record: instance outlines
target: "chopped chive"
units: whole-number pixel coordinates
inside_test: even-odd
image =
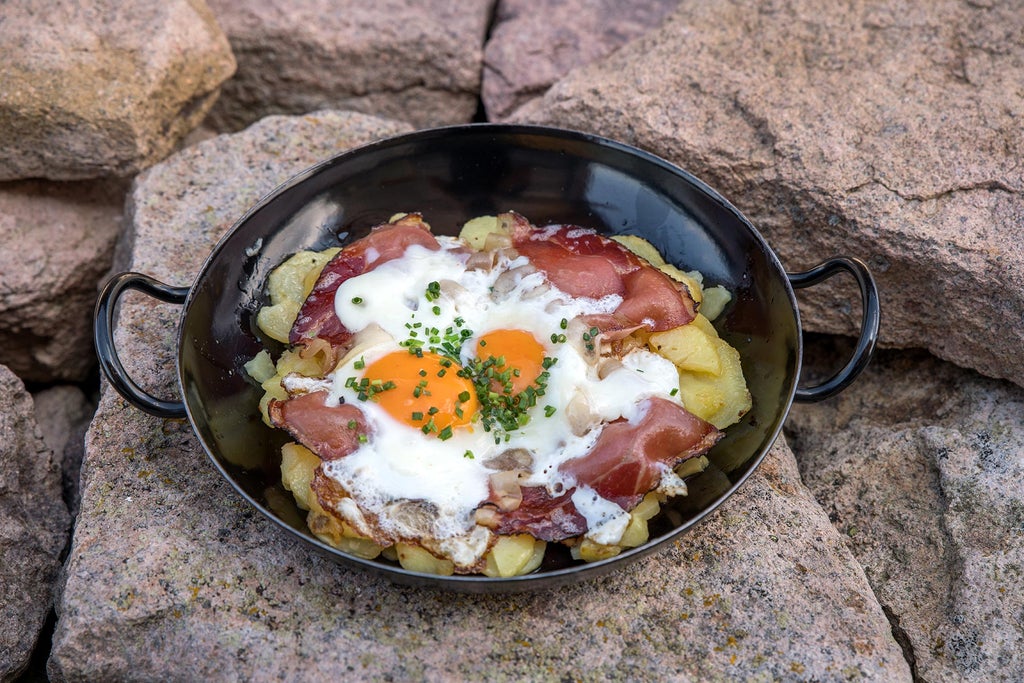
[[[361,370],[365,368],[365,361],[363,357],[361,357],[353,363],[353,368],[357,370]]]
[[[416,411],[411,413],[411,419],[414,421],[419,421],[423,420],[424,416],[423,412],[417,411]]]
[[[367,443],[368,439],[367,435],[363,433],[360,433],[357,438],[360,443]]]
[[[463,455],[464,458],[470,459],[474,459],[474,455],[472,451],[467,449]]]
[[[357,305],[364,303],[362,297],[356,296],[351,299],[351,303]]]
[[[678,394],[679,390],[678,388],[673,388],[670,392],[670,396],[675,396]]]
[[[554,415],[557,409],[553,406],[549,405],[545,407],[544,411],[546,417],[550,417]]]
[[[450,425],[443,428],[438,434],[438,438],[442,440],[446,440],[451,438],[453,434],[452,432],[452,428]]]
[[[353,430],[355,430],[358,426],[358,424],[356,420],[349,420],[347,424],[348,429]]]

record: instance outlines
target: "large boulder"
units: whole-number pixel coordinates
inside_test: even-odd
[[[41,437],[35,418],[32,399],[19,379],[8,369],[0,364],[0,559],[0,681],[13,680],[27,665],[53,603],[54,590],[67,537],[69,514],[62,498],[60,466]]]
[[[211,7],[228,36],[238,63],[237,75],[224,85],[222,95],[207,123],[222,131],[235,131],[269,114],[301,114],[325,108],[353,110],[406,121],[420,127],[469,122],[477,110],[483,44],[493,0],[473,0],[454,4],[445,0],[369,2],[317,0],[246,2],[238,0],[208,0]]]
[[[554,83],[574,68],[595,61],[662,22],[668,14],[680,4],[680,0],[638,0],[626,3],[614,0],[502,0],[498,5],[485,49],[482,77],[482,101],[489,121],[503,121],[525,103],[542,95]]]
[[[99,283],[108,271],[120,230],[127,184],[120,180],[67,183],[28,181],[0,184],[0,242],[6,246],[0,252],[0,361],[28,382],[83,381],[96,365],[92,341],[93,308]]]
[[[219,84],[232,74],[235,64],[227,41],[203,0],[92,0],[85,2],[34,3],[30,0],[5,1],[0,24],[0,64],[4,65],[0,87],[0,181],[26,178],[75,179],[130,175],[168,155],[187,132],[199,124],[217,96]]]
[[[650,150],[690,170],[723,193],[759,226],[790,270],[803,270],[839,252],[866,259],[878,278],[884,310],[882,341],[893,346],[927,348],[940,358],[1024,385],[1024,243],[1019,239],[1024,221],[1024,133],[1019,120],[1024,107],[1024,15],[1019,4],[942,1],[895,6],[882,2],[849,4],[838,0],[771,3],[735,0],[715,3],[684,3],[668,21],[601,61],[575,71],[516,114],[517,120],[595,131]],[[860,316],[847,287],[821,286],[800,294],[804,322],[808,329],[849,334],[855,332]]]
[[[235,493],[207,460],[186,421],[154,418],[134,409],[109,390],[105,392],[87,437],[81,512],[68,562],[49,672],[55,680],[200,679],[286,680],[304,678],[425,679],[695,678],[833,678],[837,676],[909,681],[911,674],[887,620],[840,535],[800,481],[791,451],[781,439],[755,475],[707,522],[661,552],[602,579],[552,591],[506,596],[467,596],[401,586],[332,563],[269,523]],[[404,129],[381,119],[325,112],[301,118],[270,117],[240,133],[201,142],[141,175],[133,191],[126,243],[132,247],[122,265],[176,284],[190,282],[211,248],[247,206],[299,168],[351,144]],[[116,339],[128,372],[160,396],[174,392],[173,356],[178,312],[136,298],[122,302]]]
[[[857,389],[826,403],[796,406],[786,427],[789,440],[798,455],[801,474],[860,560],[922,681],[1024,680],[1024,593],[1021,589],[1024,572],[1024,442],[1024,390],[1010,383],[991,380],[918,352],[881,353],[859,382]]]

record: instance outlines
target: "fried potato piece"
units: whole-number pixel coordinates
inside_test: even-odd
[[[535,538],[528,534],[518,534],[510,536],[500,536],[486,556],[486,563],[483,573],[488,576],[505,578],[524,574],[534,571],[540,564],[543,559],[546,548],[546,542]]]
[[[650,492],[641,501],[630,513],[630,520],[618,543],[610,545],[601,544],[585,537],[576,545],[570,549],[573,558],[587,562],[591,562],[612,557],[620,553],[625,549],[640,546],[649,539],[648,521],[660,512],[660,502],[656,494]]]
[[[739,352],[718,336],[717,332],[707,319],[700,314],[690,325],[697,325],[712,341],[716,348],[720,364],[720,372],[713,374],[680,368],[680,396],[686,409],[717,427],[722,429],[737,422],[751,408],[752,402],[743,374]]]
[[[715,341],[719,338],[713,327],[709,335],[704,325],[695,322],[668,330],[651,334],[648,340],[650,349],[671,361],[681,370],[708,374],[718,377],[723,370],[718,346]],[[698,318],[704,317],[698,314]]]
[[[271,305],[262,307],[257,314],[257,327],[270,337],[282,343],[288,343],[290,330],[303,303],[311,291],[323,268],[341,249],[332,248],[319,252],[301,251],[293,255],[272,271],[268,279],[268,289]]]
[[[700,274],[695,271],[691,272],[685,272],[671,264],[667,263],[657,248],[644,238],[634,235],[623,234],[611,236],[611,239],[618,242],[635,254],[676,281],[684,285],[699,308],[702,304],[703,298],[702,280]]]
[[[424,548],[419,546],[402,543],[396,543],[395,548],[399,563],[404,569],[427,574],[449,576],[454,573],[454,563],[449,560],[438,558]]]

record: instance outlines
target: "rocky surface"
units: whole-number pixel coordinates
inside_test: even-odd
[[[66,573],[49,673],[56,680],[101,680],[129,678],[278,680],[302,677],[313,665],[322,677],[354,676],[367,679],[628,679],[638,676],[725,679],[732,677],[909,680],[910,672],[888,622],[842,538],[799,480],[793,455],[781,440],[755,476],[708,521],[660,553],[605,578],[551,592],[497,596],[467,596],[399,586],[328,562],[268,523],[235,494],[204,456],[186,422],[148,417],[106,390],[87,437],[82,503]],[[218,238],[251,202],[297,169],[346,145],[402,130],[403,126],[378,119],[325,112],[305,117],[267,119],[241,133],[205,141],[144,173],[133,190],[125,266],[174,282],[188,282]],[[117,340],[130,373],[157,394],[172,393],[176,310],[129,298],[121,307]]]
[[[940,358],[1024,385],[1024,247],[1018,238],[1024,221],[1024,134],[1019,120],[1024,107],[1024,15],[1020,2],[847,3],[810,1],[757,3],[735,0],[717,3],[683,3],[667,22],[600,61],[572,72],[538,100],[522,108],[515,119],[594,131],[654,151],[691,171],[724,194],[760,228],[790,271],[805,269],[838,252],[861,257],[873,267],[881,289],[884,314],[882,340],[889,345],[927,348]],[[847,285],[806,290],[800,297],[806,328],[852,334],[860,318]]]
[[[61,2],[43,7],[28,0],[5,1],[0,29],[0,63],[5,66],[0,88],[0,130],[5,131],[0,146],[0,180],[43,178],[62,180],[130,175],[166,156],[187,132],[199,124],[216,98],[220,83],[232,74],[235,64],[227,41],[203,0],[96,0],[86,3]]]
[[[8,369],[0,364],[0,558],[0,680],[11,680],[28,665],[31,653],[50,610],[62,552],[66,544],[69,516],[61,496],[61,476],[59,464],[41,437],[34,415],[32,400],[21,381]]]
[[[0,243],[13,247],[0,250],[0,361],[28,382],[84,381],[96,364],[91,335],[93,308],[99,283],[110,267],[115,243],[121,231],[126,182],[109,180],[71,183],[27,181],[0,184]]]
[[[209,0],[210,6],[227,34],[238,63],[237,75],[224,85],[222,96],[208,120],[218,130],[235,131],[268,114],[300,114],[325,108],[346,109],[395,118],[422,127],[469,122],[476,111],[480,82],[480,64],[486,30],[494,0],[453,3],[440,0],[414,3],[397,0],[374,3],[320,0],[245,2],[237,0]]]
[[[75,385],[58,385],[40,391],[32,395],[36,421],[40,428],[44,442],[60,465],[63,497],[72,516],[77,515],[79,504],[79,479],[82,460],[84,456],[84,442],[85,434],[96,408],[95,401]]]
[[[525,103],[542,95],[554,83],[574,68],[597,60],[662,22],[667,15],[680,4],[680,0],[641,0],[625,3],[608,0],[502,0],[498,5],[484,54],[481,95],[488,121],[503,121]]]
[[[1024,591],[1024,489],[1024,390],[1014,385],[984,378],[919,352],[887,352],[875,360],[855,391],[823,404],[796,406],[787,424],[787,433],[799,460],[801,474],[848,542],[907,645],[921,681],[1010,680],[1024,679]]]

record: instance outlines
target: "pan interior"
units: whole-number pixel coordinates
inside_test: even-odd
[[[783,268],[755,229],[726,201],[691,175],[650,155],[607,140],[573,132],[520,126],[471,125],[431,130],[387,140],[338,156],[300,174],[256,205],[223,239],[204,265],[186,301],[180,333],[179,370],[183,394],[192,424],[215,465],[239,492],[271,518],[327,553],[366,569],[385,571],[396,580],[482,591],[522,588],[598,573],[646,553],[693,525],[724,500],[754,469],[773,442],[788,411],[800,365],[800,334],[795,301]],[[264,301],[265,278],[273,268],[296,250],[337,246],[362,235],[397,212],[420,212],[438,234],[456,234],[466,219],[510,210],[518,211],[535,224],[568,223],[592,227],[609,234],[628,233],[646,237],[677,267],[702,271],[706,284],[724,284],[736,297],[715,324],[722,336],[739,350],[754,407],[708,455],[712,466],[690,482],[690,495],[676,499],[673,514],[662,516],[647,545],[606,561],[574,568],[557,556],[536,574],[513,581],[470,577],[419,577],[388,563],[363,562],[327,548],[310,534],[289,493],[280,486],[279,451],[285,435],[262,424],[256,407],[262,392],[241,366],[267,344],[274,352],[281,348],[258,337],[254,323],[255,312]]]

